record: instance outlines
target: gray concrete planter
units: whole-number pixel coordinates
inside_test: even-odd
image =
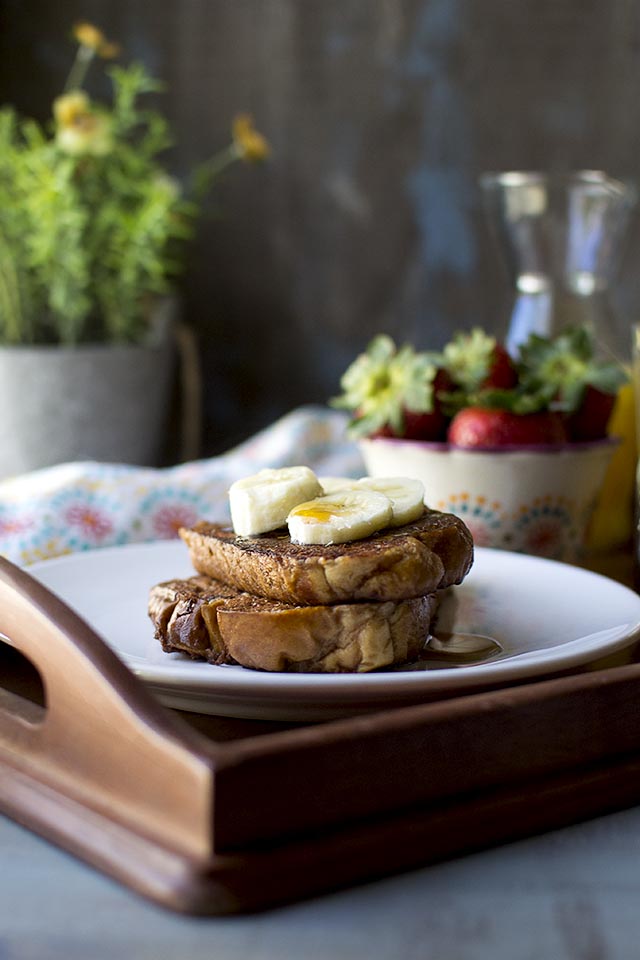
[[[169,332],[165,332],[157,344],[146,346],[117,345],[0,347],[0,478],[59,463],[83,459],[157,466],[165,448],[167,421],[173,376],[174,342]]]

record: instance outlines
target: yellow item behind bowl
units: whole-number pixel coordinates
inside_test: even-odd
[[[620,443],[611,459],[589,527],[587,538],[587,550],[594,552],[607,552],[621,547],[630,542],[633,534],[637,450],[636,435],[636,424],[633,383],[629,382],[620,387],[609,425],[609,434],[620,438]]]

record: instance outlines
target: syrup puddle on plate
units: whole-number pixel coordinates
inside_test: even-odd
[[[398,671],[413,671],[450,668],[475,665],[498,658],[504,651],[502,644],[492,637],[466,632],[450,632],[440,631],[435,634],[430,634],[419,658],[411,663],[393,668]]]
[[[448,588],[443,594],[429,634],[419,657],[415,660],[390,669],[401,671],[422,671],[474,666],[508,656],[503,642],[483,632],[480,624],[486,621],[482,598],[472,591],[463,603],[456,589]],[[474,620],[480,629],[474,629]]]

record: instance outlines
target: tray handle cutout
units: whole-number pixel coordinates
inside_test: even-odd
[[[207,858],[212,850],[212,799],[215,750],[154,700],[141,683],[85,621],[36,579],[4,558],[0,558],[0,634],[19,654],[12,658],[10,650],[2,654],[8,666],[0,685],[0,769],[4,766],[0,796],[10,808],[13,802],[6,795],[11,779],[3,774],[11,769],[32,784],[34,797],[42,786],[154,840],[188,856]],[[30,702],[18,677],[13,690],[10,675],[12,661],[18,672],[25,673],[24,657],[41,679],[45,706]]]
[[[27,724],[38,725],[44,722],[46,711],[46,691],[40,674],[30,660],[14,647],[6,643],[0,636],[0,715],[5,714],[15,717],[19,717]]]

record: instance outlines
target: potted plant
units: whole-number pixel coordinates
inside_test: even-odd
[[[119,53],[98,28],[83,22],[74,27],[77,52],[63,93],[53,101],[52,123],[45,128],[32,119],[21,119],[10,106],[0,110],[0,406],[0,477],[75,458],[154,464],[160,453],[172,375],[174,341],[171,294],[185,263],[185,252],[206,194],[222,171],[238,160],[263,160],[270,147],[246,115],[235,118],[231,143],[195,171],[184,189],[168,172],[161,157],[171,142],[167,120],[144,100],[161,88],[140,63],[109,67],[114,96],[110,105],[92,100],[84,85],[92,61],[113,59]]]

